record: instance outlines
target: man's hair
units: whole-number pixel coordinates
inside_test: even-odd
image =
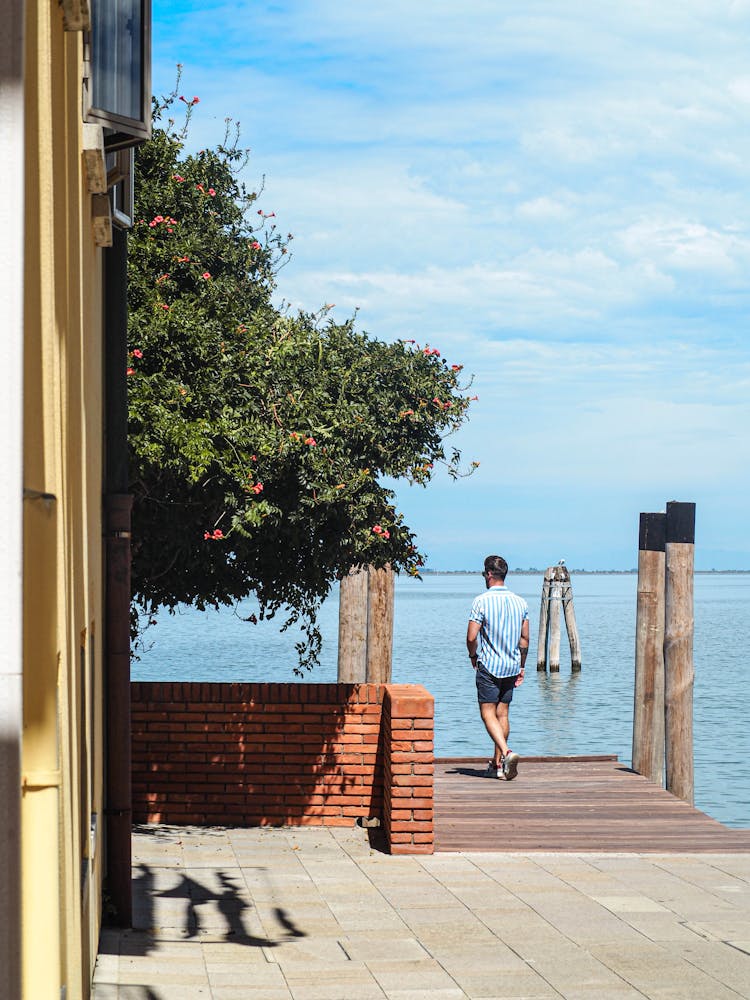
[[[490,555],[485,558],[484,563],[484,571],[486,575],[490,575],[504,580],[508,571],[508,565],[506,561],[503,557],[496,555]]]

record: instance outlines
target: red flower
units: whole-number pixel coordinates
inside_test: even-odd
[[[385,539],[389,539],[390,537],[390,533],[388,530],[384,530],[383,532],[383,536]]]
[[[190,103],[194,105],[198,103],[200,103],[200,101],[199,97],[196,96],[195,95]]]
[[[452,366],[451,364],[451,369],[455,372],[462,370],[463,366],[464,365],[453,364]]]
[[[206,531],[205,533],[204,531],[204,540],[208,540],[211,539],[212,536],[210,532]]]
[[[156,223],[160,223],[164,221],[164,217],[162,215],[159,215],[155,216],[154,220]]]
[[[174,174],[173,176],[172,174],[172,179],[180,183],[184,182],[185,178],[178,174]]]
[[[257,495],[262,492],[264,488],[262,483],[258,482],[253,486],[251,488],[252,492]]]
[[[206,280],[211,280],[211,276],[210,272],[206,271],[202,273],[201,277]]]
[[[208,189],[208,194],[213,197],[217,194],[216,193],[215,189],[211,187],[211,188]]]
[[[222,530],[217,528],[213,532],[212,537],[217,540],[222,538],[224,537],[223,532]]]
[[[169,312],[170,306],[164,303],[162,303],[161,306],[162,309]]]
[[[261,249],[261,244],[256,241],[251,244],[251,245],[253,249],[257,250]]]
[[[384,530],[381,525],[377,524],[373,526],[372,531],[378,535],[382,534]]]
[[[253,461],[253,462],[257,461],[257,456],[253,454],[252,456],[251,454],[251,461]]]
[[[199,184],[196,184],[196,189],[202,192],[204,192],[204,188],[203,185]]]
[[[132,367],[128,367],[127,370],[126,374],[129,376],[135,374],[136,370]]]
[[[143,356],[143,352],[139,349],[135,349],[132,351],[132,355],[136,358],[141,359]]]
[[[316,442],[314,438],[312,437],[308,437],[304,439],[304,443],[310,446],[316,446]]]

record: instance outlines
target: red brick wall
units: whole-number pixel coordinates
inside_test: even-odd
[[[135,822],[239,826],[320,824],[350,826],[360,817],[379,816],[392,850],[402,853],[432,851],[432,698],[424,688],[408,685],[158,683],[137,682],[132,685],[133,816]],[[384,775],[389,785],[384,803]]]
[[[423,687],[414,685],[387,685],[383,702],[383,827],[392,854],[432,853],[434,844],[433,825],[434,745],[434,699]]]

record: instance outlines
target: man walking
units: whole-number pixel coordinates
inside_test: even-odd
[[[476,672],[476,684],[481,718],[494,744],[494,755],[487,768],[487,775],[507,780],[515,778],[518,770],[519,756],[510,749],[507,742],[509,734],[509,706],[515,689],[523,682],[529,643],[529,623],[527,602],[504,586],[508,569],[507,562],[501,556],[491,555],[483,561],[486,592],[476,597],[472,605],[466,640],[470,660]]]

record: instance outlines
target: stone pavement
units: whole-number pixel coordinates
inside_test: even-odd
[[[717,1000],[750,996],[750,854],[710,855],[479,853],[394,858],[371,847],[365,830],[312,827],[289,829],[154,828],[141,826],[134,836],[134,930],[104,930],[95,975],[94,1000],[428,1000],[538,1000],[563,997],[569,1000],[628,1000],[642,997]]]

